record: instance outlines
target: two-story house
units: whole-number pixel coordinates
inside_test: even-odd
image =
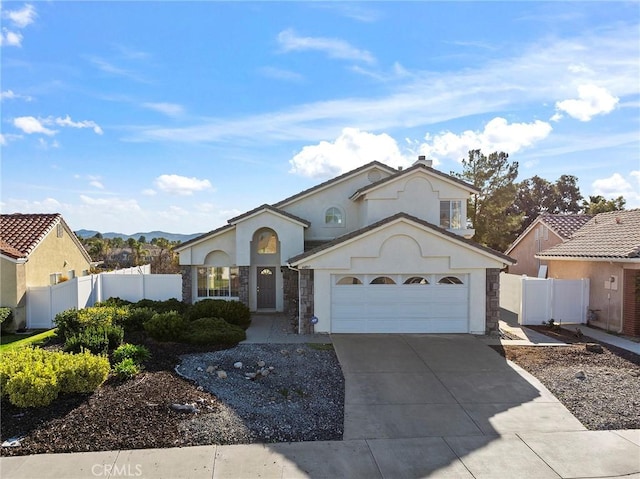
[[[183,278],[183,299],[190,303],[206,298],[236,299],[248,305],[252,311],[297,311],[300,332],[367,333],[425,333],[438,332],[482,334],[497,329],[499,270],[515,262],[510,257],[471,241],[474,231],[466,227],[467,199],[478,190],[473,186],[433,168],[430,160],[421,157],[412,167],[403,170],[372,162],[271,205],[264,205],[229,220],[228,224],[187,242],[177,247]]]

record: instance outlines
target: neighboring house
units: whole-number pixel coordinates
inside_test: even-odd
[[[593,217],[583,214],[541,214],[518,237],[504,253],[517,260],[517,264],[508,267],[509,274],[525,275],[535,277],[539,276],[540,266],[545,265],[545,261],[534,256],[538,253],[568,240],[572,234]],[[546,277],[543,270],[542,277]]]
[[[469,240],[475,231],[466,228],[467,198],[478,191],[475,187],[431,167],[431,162],[422,157],[411,167],[400,171],[378,162],[370,163],[271,205],[264,205],[229,220],[228,224],[176,247],[183,275],[183,300],[191,302],[206,298],[238,299],[254,311],[297,311],[300,331],[345,333],[428,332],[483,333],[497,329],[499,270],[514,262],[510,257]]]
[[[575,232],[569,240],[536,254],[537,258],[545,261],[548,265],[548,276],[552,278],[571,279],[590,278],[589,308],[597,312],[597,320],[589,321],[597,326],[633,336],[640,336],[640,209],[625,211],[616,211],[598,214]]]
[[[0,306],[13,308],[13,329],[25,328],[26,321],[27,287],[53,285],[66,279],[89,274],[91,266],[91,258],[73,232],[65,222],[60,214],[0,214]]]

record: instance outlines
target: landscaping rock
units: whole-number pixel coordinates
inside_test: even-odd
[[[197,413],[200,411],[194,405],[190,404],[179,404],[175,403],[170,406],[173,410],[180,412],[191,413]]]
[[[597,353],[603,353],[603,348],[600,344],[594,343],[586,343],[585,345],[585,349],[590,352]]]
[[[206,372],[210,374],[211,374],[216,371],[217,368],[215,366],[211,365],[207,367]]]
[[[586,379],[586,375],[584,371],[579,371],[573,376],[577,379],[582,379],[580,380]]]
[[[242,369],[243,367],[243,363],[238,361],[233,364],[234,368],[238,369]]]
[[[218,370],[217,373],[217,377],[220,379],[226,379],[228,376],[226,372],[222,370]]]
[[[261,360],[257,362],[257,366],[260,368],[261,368],[265,367],[266,363],[263,361]]]

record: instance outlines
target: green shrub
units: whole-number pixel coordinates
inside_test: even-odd
[[[117,307],[128,306],[132,304],[130,301],[122,299],[118,297],[111,297],[104,301],[95,303],[94,307]]]
[[[116,349],[122,343],[124,335],[124,330],[119,326],[109,325],[107,326],[90,326],[85,328],[82,332],[70,337],[66,340],[63,348],[65,352],[78,353],[83,350],[87,350],[94,354],[105,354],[110,350]]]
[[[189,325],[188,321],[176,311],[172,311],[165,313],[156,313],[152,318],[152,319],[144,323],[144,328],[150,336],[159,341],[180,341]]]
[[[64,340],[80,332],[81,328],[78,318],[78,310],[74,308],[57,313],[54,319],[54,323],[56,326],[58,336]]]
[[[156,313],[164,313],[172,311],[176,311],[182,314],[184,314],[188,308],[189,305],[175,298],[172,298],[167,300],[161,301],[152,300],[148,299],[143,299],[135,303],[134,307],[139,308],[149,308],[153,309]]]
[[[0,324],[4,323],[5,321],[8,323],[11,321],[12,317],[12,312],[11,308],[5,307],[0,307]]]
[[[221,318],[231,324],[237,325],[246,330],[250,324],[251,319],[250,311],[248,307],[242,303],[237,301],[228,301],[224,300],[204,299],[192,305],[188,312],[189,319],[194,320],[201,318]]]
[[[151,355],[148,349],[144,346],[125,343],[123,344],[113,351],[112,358],[114,363],[119,363],[125,359],[132,359],[136,364],[140,364],[149,359]]]
[[[132,378],[140,372],[140,368],[132,358],[126,358],[114,365],[113,370],[117,378],[121,380],[127,380]]]
[[[206,345],[215,345],[219,344],[230,345],[235,345],[246,338],[246,333],[241,327],[231,324],[220,318],[199,318],[190,323],[189,327],[184,336],[185,341],[193,344]]]
[[[8,397],[10,402],[18,407],[39,407],[48,405],[56,399],[60,393],[92,392],[107,378],[110,368],[107,357],[94,356],[88,353],[74,355],[56,351],[47,351],[37,348],[21,348],[5,352],[0,359],[0,394]]]
[[[72,337],[84,332],[87,328],[95,328],[126,324],[130,313],[128,307],[120,306],[95,306],[79,310],[73,309],[67,310],[57,314],[54,320],[57,328],[57,333],[65,341]]]
[[[142,331],[144,323],[150,320],[156,312],[155,310],[149,307],[136,307],[138,306],[130,308],[129,315],[127,321],[123,325],[126,331]]]

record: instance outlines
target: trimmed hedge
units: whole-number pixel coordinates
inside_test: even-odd
[[[144,329],[151,337],[159,341],[181,341],[185,333],[189,326],[189,322],[181,315],[175,311],[171,311],[166,313],[156,313],[152,318],[152,319],[144,323]]]
[[[126,359],[132,359],[135,363],[140,364],[149,359],[150,359],[151,355],[149,351],[145,346],[125,343],[121,345],[113,351],[112,358],[114,363],[119,363]]]
[[[126,324],[130,313],[128,307],[120,306],[95,306],[80,310],[70,309],[57,314],[54,320],[57,330],[57,334],[66,341],[73,336],[83,333],[87,328],[96,327],[105,327]]]
[[[114,325],[109,325],[105,326],[91,326],[87,327],[81,332],[68,338],[65,342],[64,347],[64,351],[74,353],[78,353],[85,349],[95,354],[105,354],[110,350],[115,349],[121,345],[124,337],[124,331],[122,327]]]
[[[229,345],[234,345],[247,338],[245,330],[238,326],[231,324],[220,318],[199,318],[190,323],[189,328],[184,335],[184,340],[192,344],[205,345],[216,345],[220,344]]]
[[[251,316],[249,308],[239,301],[232,301],[209,299],[204,299],[193,304],[186,314],[191,321],[202,318],[221,318],[230,323],[245,329],[249,327],[251,320]]]
[[[175,298],[172,298],[167,300],[161,301],[147,299],[143,299],[134,304],[132,307],[139,308],[149,308],[153,310],[158,313],[164,313],[172,311],[176,311],[182,314],[186,312],[189,307],[187,304]]]
[[[8,396],[10,403],[18,407],[40,407],[49,405],[57,398],[60,393],[89,393],[98,388],[106,379],[110,370],[108,358],[101,356],[94,356],[87,352],[75,355],[57,351],[46,351],[39,348],[22,348],[5,352],[0,359],[0,395]]]

